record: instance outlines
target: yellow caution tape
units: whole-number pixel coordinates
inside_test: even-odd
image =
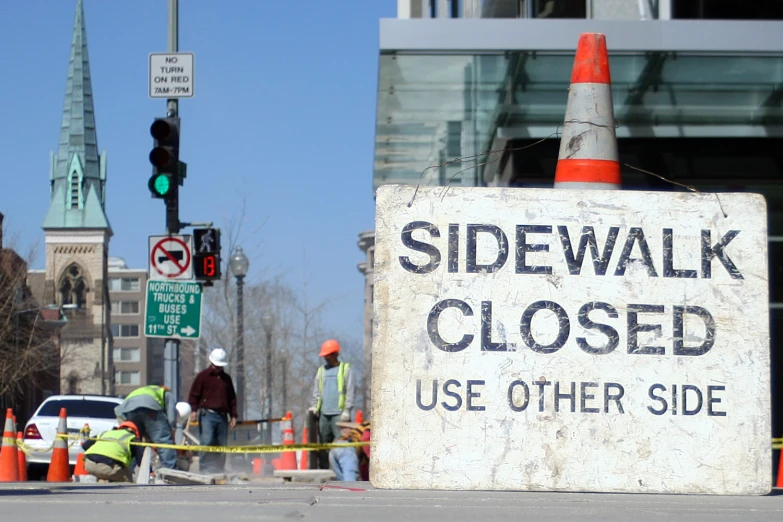
[[[130,442],[130,444],[137,446],[177,450],[199,452],[234,453],[275,453],[295,451],[319,451],[342,447],[361,447],[370,445],[370,441],[360,442],[322,443],[283,445],[264,445],[242,446],[215,446],[183,445],[159,443],[139,442]],[[66,435],[58,434],[57,437],[74,439],[78,437],[72,435]],[[87,437],[82,440],[91,440],[95,441],[100,440],[97,438]]]
[[[275,453],[295,451],[320,451],[343,447],[362,447],[371,445],[369,441],[363,442],[317,443],[306,444],[276,445],[232,446],[214,446],[184,445],[141,442],[131,442],[130,444],[138,446],[199,452],[234,453]],[[3,444],[15,444],[27,454],[33,452],[46,452],[53,448],[54,442],[47,448],[33,448],[13,438],[2,438]],[[67,446],[71,447],[80,440],[87,440],[98,441],[98,438],[58,434],[57,438],[73,439]],[[778,438],[773,440],[772,448],[776,450],[783,449],[783,439]]]

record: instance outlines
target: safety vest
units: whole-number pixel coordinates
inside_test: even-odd
[[[121,463],[126,467],[129,467],[132,457],[129,441],[135,437],[135,434],[123,428],[124,429],[116,429],[106,432],[99,436],[97,441],[85,451],[85,456],[92,455],[99,455],[110,458]]]
[[[160,404],[162,409],[166,410],[165,400],[165,396],[166,390],[162,386],[154,385],[150,385],[138,388],[130,393],[126,396],[126,400],[131,398],[135,396],[144,395],[148,395],[153,397]]]
[[[340,410],[343,410],[345,406],[345,376],[350,366],[350,363],[340,362],[337,376],[338,392],[339,399],[338,406]],[[325,366],[320,366],[317,373],[317,378],[319,382],[319,396],[316,408],[319,413],[321,406]]]

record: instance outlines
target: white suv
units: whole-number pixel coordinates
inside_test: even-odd
[[[57,431],[60,409],[66,407],[67,419],[67,430],[69,435],[77,435],[86,423],[90,428],[90,436],[96,436],[119,425],[113,409],[124,401],[116,397],[89,395],[57,395],[46,398],[25,426],[24,435],[24,443],[32,450],[26,456],[30,481],[45,475],[51,459],[52,447]],[[69,439],[69,462],[71,466],[75,465],[78,455],[83,451],[79,441]]]

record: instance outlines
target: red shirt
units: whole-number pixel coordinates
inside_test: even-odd
[[[222,413],[230,413],[231,417],[237,418],[237,404],[235,391],[231,377],[224,371],[219,372],[210,366],[210,367],[200,372],[194,380],[191,387],[188,401],[194,412],[200,408],[207,408]]]

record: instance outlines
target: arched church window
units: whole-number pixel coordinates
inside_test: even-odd
[[[75,371],[71,371],[68,376],[66,381],[67,383],[67,394],[73,395],[79,393],[79,382],[80,380],[77,373]]]
[[[76,264],[72,264],[66,271],[61,282],[60,287],[61,305],[74,305],[79,308],[83,308],[86,303],[86,286],[81,268]]]

